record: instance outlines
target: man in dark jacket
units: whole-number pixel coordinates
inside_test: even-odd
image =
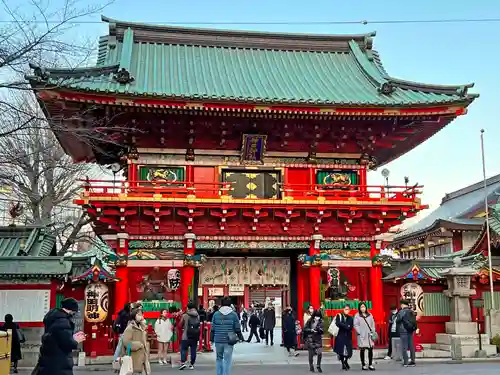
[[[414,311],[409,307],[409,301],[404,299],[400,301],[401,305],[401,309],[398,313],[396,319],[398,329],[401,341],[401,348],[402,352],[403,364],[406,367],[415,367],[415,357],[414,334],[417,328],[416,321],[416,315]],[[408,360],[408,349],[410,352],[410,363]]]
[[[260,324],[260,321],[255,310],[254,310],[250,317],[249,321],[250,331],[249,338],[248,336],[247,342],[251,342],[252,337],[255,335],[256,338],[258,343],[260,343],[260,338],[258,332],[258,328]]]
[[[113,330],[115,334],[119,335],[118,343],[117,343],[113,359],[115,361],[117,361],[120,355],[122,347],[122,336],[127,326],[130,319],[131,305],[130,303],[126,303],[121,311],[120,309],[117,317],[113,323]]]
[[[274,329],[276,325],[276,314],[272,304],[270,302],[268,306],[263,312],[263,324],[265,332],[266,341],[266,345],[270,344],[269,343],[269,337],[270,335],[271,345],[272,347],[274,344]]]
[[[77,349],[79,343],[85,341],[85,334],[81,332],[74,333],[75,326],[71,318],[78,312],[78,304],[76,300],[72,298],[66,298],[61,303],[61,308],[52,310],[47,313],[43,321],[45,329],[42,339],[42,343],[40,351],[40,355],[37,366],[38,370],[37,375],[73,375],[73,360],[72,351]]]

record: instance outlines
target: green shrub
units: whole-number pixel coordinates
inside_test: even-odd
[[[498,347],[499,349],[500,347],[500,334],[496,334],[492,339],[492,344]]]

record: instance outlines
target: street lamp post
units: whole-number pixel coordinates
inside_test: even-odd
[[[480,137],[481,143],[482,165],[483,171],[484,197],[485,211],[485,220],[487,241],[489,273],[491,309],[495,309],[495,305],[494,286],[493,281],[492,262],[491,249],[489,216],[488,194],[487,189],[486,170],[485,163],[484,138],[484,129],[481,129],[481,135]]]

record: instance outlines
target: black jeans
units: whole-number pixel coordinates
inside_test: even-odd
[[[362,366],[364,366],[366,365],[365,358],[365,353],[367,350],[368,354],[368,365],[371,366],[372,366],[373,362],[373,348],[360,348],[360,357]]]
[[[265,330],[266,339],[266,343],[267,345],[269,341],[269,337],[270,335],[271,345],[273,345],[274,341],[274,334],[273,329],[269,329],[271,330]]]
[[[250,334],[247,340],[247,342],[251,342],[252,337],[255,335],[257,342],[260,342],[260,338],[258,334],[258,330],[257,327],[250,327]]]
[[[398,338],[399,336],[400,335],[390,332],[388,336],[389,337],[388,350],[387,356],[390,357],[392,357],[392,350],[393,352],[392,343],[392,339],[394,338]]]
[[[400,334],[403,363],[404,365],[408,365],[410,363],[415,363],[415,355],[414,336],[413,332],[411,333],[406,333],[406,332]],[[408,362],[408,351],[410,351],[410,362]]]
[[[319,349],[308,348],[308,356],[310,369],[314,367],[313,363],[313,359],[316,354],[317,356],[317,365],[316,363],[317,368],[321,368],[322,354],[321,348]]]
[[[189,340],[182,340],[181,343],[181,363],[185,363],[187,360],[187,352],[190,347],[190,364],[193,365],[195,364],[197,352],[197,341],[195,340],[191,340],[187,339]]]
[[[242,332],[246,332],[248,331],[247,320],[242,320],[241,323]]]

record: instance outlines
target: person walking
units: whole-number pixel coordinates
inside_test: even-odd
[[[263,325],[265,333],[266,346],[267,345],[269,345],[269,339],[270,337],[271,346],[275,345],[274,344],[274,329],[276,325],[276,313],[272,304],[273,303],[269,303],[267,308],[263,310]]]
[[[196,360],[197,350],[197,345],[199,340],[201,327],[199,315],[195,304],[190,302],[187,306],[187,310],[182,319],[181,355],[181,363],[178,370],[182,370],[189,366],[189,369],[194,369],[194,365]],[[190,363],[187,362],[187,352],[190,348]]]
[[[311,318],[307,322],[304,328],[303,332],[305,340],[305,344],[308,351],[309,366],[311,372],[315,372],[314,366],[313,364],[314,356],[317,356],[316,370],[320,373],[322,373],[321,363],[322,359],[322,337],[324,332],[323,329],[323,321],[321,313],[319,310],[313,312]]]
[[[395,338],[399,338],[399,331],[397,321],[397,317],[398,311],[396,306],[392,305],[390,310],[391,312],[389,316],[388,323],[388,336],[389,340],[388,345],[388,350],[387,355],[384,359],[388,360],[392,358],[393,344],[393,339]]]
[[[155,334],[158,344],[158,361],[160,365],[165,365],[169,363],[168,356],[168,350],[173,334],[173,326],[171,321],[168,315],[167,309],[162,309],[160,313],[160,317],[156,321],[154,327]]]
[[[242,308],[241,315],[241,322],[242,332],[248,332],[248,313],[246,309],[244,308]]]
[[[134,375],[151,375],[151,368],[149,360],[150,353],[149,352],[149,348],[147,340],[147,327],[144,321],[143,313],[141,309],[132,309],[130,316],[130,320],[123,334],[123,344],[121,353],[125,355],[129,353],[132,359]]]
[[[225,296],[222,301],[222,307],[216,312],[214,314],[212,321],[211,340],[214,344],[216,352],[216,375],[230,375],[232,367],[232,357],[234,346],[239,340],[242,341],[244,340],[241,330],[241,326],[238,316],[231,308],[231,299]]]
[[[408,300],[404,299],[400,301],[401,309],[398,313],[396,319],[400,337],[403,362],[403,367],[415,367],[415,355],[414,334],[417,329],[416,313],[411,309],[410,309]],[[410,360],[408,357],[408,351],[410,351]]]
[[[362,370],[369,370],[373,371],[376,369],[373,365],[373,354],[374,342],[376,338],[376,331],[375,322],[372,314],[369,313],[365,302],[359,303],[358,312],[354,318],[353,325],[357,335],[357,344],[360,351],[360,357],[362,366]],[[365,352],[368,352],[368,367],[366,364]]]
[[[115,350],[113,358],[113,362],[116,364],[118,362],[119,358],[122,348],[123,343],[122,336],[128,324],[130,319],[131,305],[130,303],[125,303],[123,309],[119,311],[118,315],[114,322],[112,327],[115,334],[118,335],[118,341]],[[118,365],[113,367],[119,367]]]
[[[56,308],[49,311],[45,316],[43,321],[44,329],[38,362],[33,372],[39,375],[73,375],[73,368],[74,364],[72,351],[77,349],[79,344],[85,341],[86,335],[80,331],[74,334],[75,325],[72,319],[79,309],[77,301],[72,298],[67,298],[61,301],[61,308]]]
[[[352,332],[354,323],[353,319],[350,315],[350,306],[345,304],[343,311],[335,317],[335,325],[339,328],[334,344],[334,351],[338,356],[339,359],[342,364],[342,369],[346,371],[350,369],[350,364],[349,366],[348,361],[352,356],[353,349],[352,340]]]
[[[255,310],[251,315],[249,320],[250,332],[247,342],[250,343],[253,336],[255,336],[258,344],[259,342],[260,344],[260,339],[258,331],[258,329],[260,325],[260,321]]]
[[[298,356],[300,352],[296,351],[297,343],[296,320],[293,313],[291,306],[288,306],[285,310],[283,320],[283,344],[287,351],[289,356]],[[290,350],[293,349],[293,352]]]
[[[15,323],[12,314],[6,314],[4,318],[4,324],[0,327],[0,331],[6,332],[11,329],[12,338],[11,343],[11,351],[10,356],[14,374],[15,373],[18,373],[18,361],[22,359],[21,344],[25,342],[24,335],[21,330],[17,323]]]

